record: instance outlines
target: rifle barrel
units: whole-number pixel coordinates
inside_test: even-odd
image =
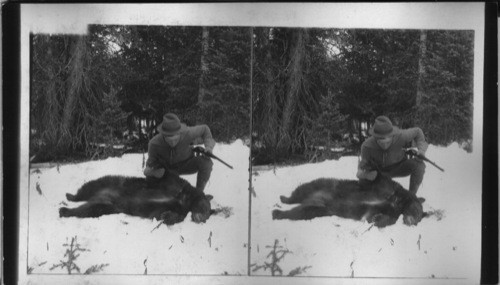
[[[444,169],[440,167],[435,163],[429,160],[427,160],[427,161],[437,168],[443,172],[444,172]]]
[[[216,159],[231,169],[233,169],[233,167],[222,160],[214,155],[210,156]]]
[[[415,150],[411,149],[407,149],[406,148],[405,153],[410,156],[414,156],[424,161],[428,162],[437,168],[441,171],[444,172],[444,169],[438,166],[437,164],[430,160],[428,158],[421,154],[418,154]]]
[[[215,159],[227,166],[228,168],[233,169],[233,167],[218,157],[216,156],[212,153],[207,152],[203,150],[197,149],[195,148],[192,150],[198,153],[202,153],[202,154]]]
[[[426,157],[422,155],[417,155],[417,157],[423,160],[428,162],[443,172],[444,172],[444,169],[438,166],[437,164],[430,160]]]

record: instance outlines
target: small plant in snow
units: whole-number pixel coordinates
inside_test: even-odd
[[[43,261],[43,262],[37,264],[33,266],[28,266],[27,269],[27,273],[30,274],[34,272],[32,271],[38,267],[41,267],[47,263],[47,261]]]
[[[68,272],[68,274],[72,274],[73,271],[78,271],[76,272],[80,273],[80,269],[79,266],[75,263],[76,259],[81,255],[77,252],[83,252],[88,251],[87,249],[83,248],[81,248],[77,241],[77,236],[73,237],[70,244],[66,243],[63,244],[64,247],[68,247],[64,256],[64,257],[68,258],[65,260],[61,260],[59,264],[54,264],[50,269],[51,271],[56,268],[60,267],[62,269],[66,268]]]
[[[306,270],[312,267],[313,266],[305,266],[303,267],[298,267],[294,269],[289,272],[288,276],[294,276],[299,275],[306,272]]]
[[[272,276],[282,276],[283,272],[282,268],[278,265],[284,258],[288,254],[293,253],[285,247],[279,245],[278,239],[276,239],[273,246],[266,246],[266,248],[270,248],[271,250],[266,258],[270,259],[269,263],[265,261],[263,265],[251,264],[253,268],[252,272],[255,272],[261,269],[265,271],[269,269]],[[293,276],[304,273],[308,269],[312,266],[305,266],[303,267],[298,267],[294,269],[289,272],[288,276]]]
[[[99,265],[93,265],[87,269],[87,270],[83,273],[87,275],[89,274],[96,273],[102,271],[104,268],[105,267],[109,265],[110,264],[101,264]]]
[[[66,252],[64,256],[67,260],[60,260],[60,264],[54,264],[50,269],[51,271],[59,267],[62,269],[66,268],[68,274],[72,274],[75,270],[76,272],[81,273],[80,268],[75,262],[81,254],[77,253],[80,252],[91,251],[81,247],[77,240],[77,236],[71,238],[71,243],[64,243],[62,246],[67,247]],[[101,264],[99,265],[93,265],[84,272],[84,274],[90,274],[102,271],[104,267],[108,266],[110,264]]]

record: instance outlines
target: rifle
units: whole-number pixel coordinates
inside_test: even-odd
[[[416,157],[431,164],[443,172],[444,172],[444,169],[438,166],[437,164],[430,160],[426,157],[424,155],[418,154],[416,150],[412,149],[407,149],[406,151],[405,149],[405,154],[411,157]]]
[[[219,161],[231,169],[233,169],[233,167],[222,160],[216,156],[212,153],[206,151],[203,147],[197,146],[192,149],[195,153],[204,155],[208,157],[213,158]]]

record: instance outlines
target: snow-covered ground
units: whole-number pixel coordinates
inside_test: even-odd
[[[82,273],[91,266],[106,264],[99,273],[112,274],[190,274],[243,275],[247,273],[248,213],[248,165],[249,149],[240,140],[230,145],[217,145],[214,151],[218,156],[233,166],[233,171],[215,160],[211,178],[204,192],[213,195],[212,208],[224,209],[223,213],[213,216],[204,224],[197,224],[191,221],[190,213],[184,222],[171,226],[161,225],[157,228],[159,221],[129,216],[122,214],[103,216],[99,218],[59,218],[58,209],[65,204],[71,207],[81,204],[66,201],[65,192],[74,193],[85,182],[106,175],[142,176],[142,154],[127,154],[120,158],[110,158],[105,160],[66,165],[47,169],[30,169],[28,253],[28,265],[32,273],[58,273],[67,274],[67,269],[57,268],[50,270],[53,265],[59,264],[61,260],[68,260],[64,256],[67,247],[62,244],[69,243],[76,235],[78,244],[89,251],[81,252],[75,262],[80,268]],[[182,176],[195,186],[196,175]]]
[[[261,265],[266,261],[271,261],[267,256],[272,249],[266,247],[274,244],[275,240],[285,249],[291,250],[279,264],[286,276],[292,269],[308,267],[302,275],[311,276],[362,277],[459,278],[457,279],[477,277],[479,273],[481,221],[481,168],[471,160],[472,156],[454,144],[446,148],[430,146],[426,156],[445,169],[444,173],[427,163],[424,181],[417,194],[421,197],[425,197],[424,210],[433,213],[430,217],[424,219],[417,226],[409,227],[403,224],[401,216],[395,225],[382,229],[371,227],[369,223],[333,217],[323,217],[307,221],[271,220],[272,209],[288,209],[294,206],[281,204],[279,200],[280,195],[288,196],[298,185],[322,177],[333,177],[345,179],[355,179],[358,157],[344,157],[337,161],[325,161],[321,163],[279,168],[275,170],[258,171],[252,176],[256,197],[252,203],[252,262]],[[396,179],[407,189],[409,183],[409,178]],[[255,274],[269,274],[269,271],[257,270]]]
[[[239,140],[229,145],[218,144],[213,152],[233,166],[233,171],[215,160],[212,176],[205,192],[213,195],[212,208],[224,209],[223,213],[213,216],[204,224],[195,224],[188,216],[184,222],[168,227],[156,221],[121,214],[104,216],[99,218],[59,218],[58,209],[65,204],[71,207],[79,204],[66,201],[65,192],[73,193],[85,182],[109,174],[142,176],[143,154],[127,154],[122,157],[49,168],[30,168],[29,192],[20,195],[27,198],[28,208],[21,208],[21,225],[27,227],[26,256],[20,257],[22,271],[24,260],[30,274],[27,284],[41,284],[36,281],[50,279],[50,284],[68,284],[67,280],[57,279],[67,274],[67,268],[51,268],[69,259],[64,256],[73,237],[83,250],[74,262],[84,272],[93,266],[99,268],[92,276],[100,276],[80,284],[115,284],[127,281],[152,283],[152,279],[144,279],[143,274],[165,278],[157,282],[174,282],[203,283],[214,278],[219,283],[242,283],[255,284],[252,278],[246,277],[248,268],[248,166],[249,148]],[[426,155],[446,170],[442,173],[428,163],[423,184],[417,195],[425,197],[424,210],[435,213],[414,227],[405,226],[401,219],[394,225],[380,230],[364,222],[332,217],[317,218],[310,221],[271,220],[271,211],[276,208],[286,209],[291,206],[279,203],[279,195],[288,195],[300,184],[321,177],[355,179],[357,157],[345,157],[320,163],[253,171],[252,184],[255,193],[251,206],[251,246],[250,263],[256,268],[270,261],[269,254],[277,239],[280,249],[290,251],[277,263],[286,275],[298,268],[298,276],[308,276],[321,283],[329,283],[330,278],[355,278],[349,280],[383,280],[374,277],[403,278],[407,281],[421,281],[428,278],[445,279],[477,283],[480,271],[481,207],[481,164],[455,144],[445,148],[430,146]],[[270,271],[259,268],[252,275],[271,275]],[[408,187],[408,178],[397,179],[403,186]],[[195,175],[183,177],[195,185]],[[269,279],[255,276],[260,283]],[[302,278],[286,278],[293,283]],[[23,225],[23,217],[27,217],[27,225]],[[21,239],[21,251],[25,245]]]

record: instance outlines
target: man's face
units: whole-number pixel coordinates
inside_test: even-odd
[[[172,147],[175,147],[179,141],[180,139],[180,134],[173,134],[175,135],[164,136],[165,141]]]
[[[391,146],[393,141],[393,137],[391,136],[383,138],[377,138],[376,141],[379,146],[384,150],[386,150]]]

